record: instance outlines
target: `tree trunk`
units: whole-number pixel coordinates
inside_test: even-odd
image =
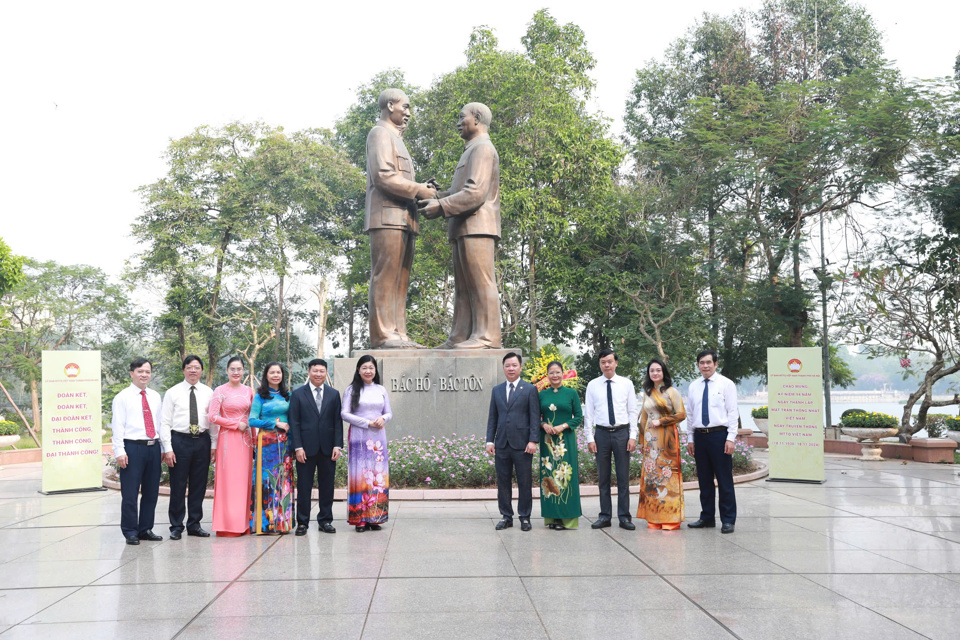
[[[22,420],[27,430],[39,448],[41,445],[40,441],[29,422],[23,414],[4,385],[0,381],[0,388],[6,396],[11,405]]]
[[[537,252],[535,239],[531,237],[529,248],[528,292],[529,300],[530,351],[531,355],[537,352],[538,333],[537,330],[537,315],[536,276],[536,256]]]
[[[231,238],[231,232],[228,228],[222,237],[216,262],[214,285],[212,290],[208,314],[211,320],[217,315],[224,263],[224,257]],[[208,368],[206,374],[206,385],[212,386],[219,356],[219,352],[216,346],[216,341],[213,335],[207,335],[207,346]]]
[[[347,291],[348,311],[348,357],[352,357],[354,346],[354,315],[353,286],[349,286]]]
[[[716,277],[716,241],[714,225],[716,214],[715,207],[711,204],[707,209],[708,231],[708,286],[710,291],[711,307],[710,311],[711,325],[711,331],[715,342],[719,344],[720,338],[719,295],[717,292]]]
[[[280,339],[284,306],[284,277],[282,274],[280,277],[278,289],[278,304],[277,317],[275,327],[275,340],[273,354],[273,361],[279,361]]]
[[[326,329],[326,323],[328,314],[327,301],[328,288],[326,279],[322,279],[319,289],[312,290],[318,299],[319,310],[318,315],[318,341],[316,353],[318,358],[323,358]]]
[[[34,424],[34,428],[37,433],[41,433],[41,417],[39,404],[38,385],[36,378],[31,377],[30,386],[32,410],[33,414],[32,416]]]

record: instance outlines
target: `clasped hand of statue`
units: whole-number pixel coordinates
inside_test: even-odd
[[[437,198],[440,187],[435,178],[431,178],[423,184],[417,194],[417,203],[420,214],[427,220],[431,220],[442,216],[442,208]]]

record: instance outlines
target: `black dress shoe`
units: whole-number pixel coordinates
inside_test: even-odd
[[[306,535],[308,528],[308,526],[304,524],[298,524],[295,533],[296,536],[301,536]]]
[[[357,525],[355,528],[358,533],[364,532],[368,529],[366,525]]]
[[[322,532],[331,534],[336,533],[336,529],[332,525],[331,523],[327,522],[318,523],[319,530]]]
[[[370,524],[369,523],[368,528],[373,531],[379,531],[382,529],[381,525],[377,524]]]
[[[552,530],[556,530],[563,527],[561,527],[554,523],[551,523],[547,524],[547,527]]]
[[[195,528],[197,529],[188,530],[187,533],[188,536],[201,537],[203,538],[210,537],[210,533],[204,530],[200,527]]]
[[[508,528],[513,527],[513,519],[503,518],[495,525],[495,529],[499,531]]]
[[[127,545],[139,545],[140,541],[138,537],[134,536],[125,536],[125,540]]]
[[[607,519],[599,519],[591,524],[591,529],[599,529],[606,528],[611,526],[611,520]]]
[[[621,520],[619,524],[620,528],[632,531],[636,529],[636,527],[632,521],[626,520]]]
[[[157,535],[150,530],[145,532],[138,535],[139,540],[154,541],[159,541],[163,540],[162,536]]]
[[[525,532],[529,531],[533,528],[529,519],[520,519],[520,525],[521,531]]]
[[[169,538],[171,540],[180,540],[182,536],[182,532],[178,530],[179,531],[171,531]]]
[[[714,528],[716,525],[714,521],[705,521],[701,519],[691,523],[687,524],[688,528]]]
[[[721,529],[721,533],[724,534],[733,533],[735,529],[735,525],[732,523],[722,523]]]

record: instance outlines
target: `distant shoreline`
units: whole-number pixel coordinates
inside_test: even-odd
[[[833,390],[831,394],[831,401],[835,403],[852,403],[856,402],[871,403],[881,402],[886,403],[894,403],[902,405],[906,403],[909,394],[896,392],[882,391],[843,391]],[[747,396],[740,396],[740,403],[751,404],[768,404],[768,394],[764,392]],[[953,399],[952,395],[947,394],[943,395],[935,395],[933,400],[946,400]]]

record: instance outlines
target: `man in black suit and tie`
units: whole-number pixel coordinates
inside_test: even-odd
[[[340,456],[343,445],[343,425],[341,417],[341,399],[336,389],[325,383],[327,375],[327,362],[318,358],[308,362],[309,381],[291,394],[288,417],[290,442],[295,452],[297,475],[297,536],[305,535],[310,521],[311,497],[314,475],[316,474],[319,497],[317,518],[320,530],[326,533],[336,533],[332,523],[332,506],[334,494],[334,478],[337,460]]]
[[[532,457],[538,450],[540,422],[540,403],[536,386],[519,380],[522,363],[520,354],[510,352],[503,359],[502,364],[507,381],[493,388],[488,418],[486,452],[495,456],[498,492],[498,506],[503,517],[496,525],[497,531],[513,526],[512,490],[513,470],[515,468],[519,495],[518,500],[518,511],[522,531],[531,531],[530,517],[532,510]]]

